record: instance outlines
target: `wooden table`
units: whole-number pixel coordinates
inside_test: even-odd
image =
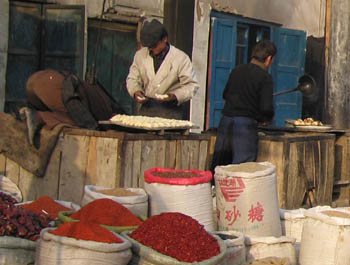
[[[311,207],[318,205],[331,205],[334,179],[334,167],[335,161],[334,154],[336,135],[331,133],[299,132],[283,132],[272,134],[268,132],[265,134],[261,133],[259,137],[259,146],[258,161],[268,161],[276,166],[278,197],[280,208],[287,209],[295,209],[300,208],[306,205]]]
[[[105,131],[96,131],[80,129],[70,129],[66,128],[61,134],[58,142],[52,155],[44,177],[38,177],[24,169],[15,162],[7,158],[4,154],[0,154],[0,173],[10,178],[21,189],[24,200],[33,200],[41,196],[46,195],[59,200],[69,201],[80,204],[83,194],[84,186],[88,184],[109,187],[143,187],[143,172],[147,169],[154,167],[161,167],[179,169],[192,169],[207,170],[210,157],[209,153],[212,148],[211,141],[211,135],[201,134],[164,133],[164,135],[141,133],[131,133],[113,130]]]

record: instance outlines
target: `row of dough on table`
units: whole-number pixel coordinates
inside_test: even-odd
[[[136,127],[150,129],[176,128],[190,128],[194,126],[194,125],[191,121],[183,120],[169,119],[157,117],[138,116],[134,116],[122,114],[118,114],[109,119],[111,122],[122,126],[131,127]]]

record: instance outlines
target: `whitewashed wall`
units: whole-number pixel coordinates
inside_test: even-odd
[[[8,25],[9,17],[9,4],[7,0],[3,0],[0,3],[0,56],[0,111],[4,111],[5,95],[6,73],[7,57],[8,37],[7,39],[8,33],[8,29],[9,23]]]
[[[194,34],[192,58],[194,67],[196,70],[200,83],[201,88],[199,92],[193,100],[191,117],[203,130],[205,121],[206,84],[207,84],[209,38],[210,20],[210,12],[214,9],[218,11],[224,12],[275,23],[280,24],[285,28],[301,30],[306,31],[308,36],[320,37],[324,37],[325,11],[326,0],[268,0],[210,0],[196,0],[194,24]]]
[[[215,9],[237,14],[251,18],[282,24],[284,28],[303,30],[307,31],[307,34],[316,37],[321,37],[324,35],[325,15],[325,10],[326,0],[287,0],[289,1],[281,0],[234,0],[236,1],[228,0],[213,0],[203,2],[211,2],[211,6]],[[204,1],[196,1],[200,3]]]
[[[107,9],[114,6],[118,5],[130,7],[137,8],[141,9],[145,11],[146,15],[151,16],[159,17],[163,17],[163,12],[164,0],[106,0],[106,4],[105,8]],[[88,17],[98,17],[101,15],[103,0],[57,0],[57,4],[73,5],[71,4],[81,5],[85,5],[87,10]]]

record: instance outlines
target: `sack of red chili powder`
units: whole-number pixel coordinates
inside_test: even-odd
[[[38,265],[100,265],[127,265],[132,256],[130,242],[119,236],[101,227],[99,227],[105,231],[95,231],[92,227],[96,228],[97,224],[93,225],[85,223],[86,224],[81,223],[82,226],[74,228],[70,231],[69,229],[62,229],[58,234],[67,232],[67,231],[76,237],[87,237],[91,240],[77,239],[72,237],[56,235],[52,233],[53,229],[44,229],[41,233],[36,250],[35,264]],[[110,243],[95,241],[104,237],[105,233],[110,233],[117,239],[117,243]],[[79,226],[80,222],[72,224]],[[55,230],[57,231],[61,226]]]
[[[71,222],[82,221],[92,223],[100,224],[112,231],[119,233],[126,230],[133,230],[143,223],[143,219],[147,219],[144,217],[137,217],[130,211],[125,207],[119,203],[113,200],[105,198],[96,200],[89,203],[76,212],[60,212],[59,216],[59,220],[63,222]]]
[[[53,219],[57,219],[58,215],[59,212],[64,211],[75,210],[79,210],[80,206],[70,202],[55,200],[48,196],[43,196],[33,201],[28,201],[21,203],[16,204],[16,206],[18,206],[26,210],[29,210],[37,214],[43,214],[48,216]]]
[[[144,187],[149,197],[149,204],[150,212],[149,216],[151,216],[166,212],[179,212],[188,215],[195,219],[204,226],[207,231],[215,231],[216,228],[213,216],[213,202],[211,192],[211,184],[212,174],[210,171],[190,170],[179,170],[156,167],[145,171],[144,176],[145,182]]]
[[[145,221],[142,225],[132,232],[128,231],[122,232],[122,236],[126,237],[132,244],[133,257],[129,265],[139,264],[158,265],[173,265],[194,264],[203,265],[220,264],[223,260],[225,256],[227,248],[224,242],[218,237],[207,232],[201,224],[191,217],[180,213],[171,212],[153,216]]]
[[[85,185],[84,189],[84,193],[81,205],[84,206],[90,202],[99,199],[106,198],[111,199],[121,204],[125,207],[129,209],[134,215],[141,216],[148,216],[148,196],[144,189],[138,188],[109,188],[101,186]]]

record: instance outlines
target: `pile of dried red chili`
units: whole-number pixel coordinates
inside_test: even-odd
[[[101,224],[109,226],[138,226],[142,224],[142,221],[137,217],[128,209],[119,203],[107,198],[103,198],[92,201],[70,216],[73,219],[91,223]]]
[[[84,222],[69,222],[60,225],[57,229],[50,231],[50,233],[60,236],[64,236],[84,240],[88,240],[97,242],[110,243],[122,243],[123,241],[107,229],[97,224]]]
[[[50,218],[55,219],[57,218],[59,212],[62,211],[67,211],[72,210],[72,209],[65,207],[48,196],[43,196],[32,202],[30,203],[22,204],[18,205],[23,209],[31,211],[36,214],[43,215],[48,215]]]
[[[174,258],[182,262],[199,262],[220,254],[220,247],[217,240],[204,229],[204,227],[191,217],[180,213],[173,213],[161,213],[163,214],[153,216],[147,220],[140,226],[130,234],[132,238],[146,246],[150,247],[155,250],[163,254]]]

